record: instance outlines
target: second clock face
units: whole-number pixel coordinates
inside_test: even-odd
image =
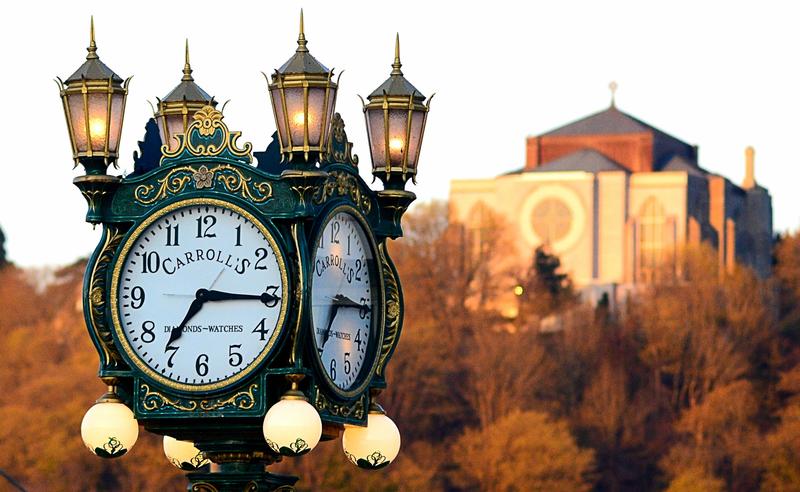
[[[169,386],[187,390],[213,389],[224,386],[247,375],[267,354],[278,336],[286,311],[287,276],[283,259],[275,241],[267,229],[241,208],[220,201],[199,199],[187,201],[185,205],[158,212],[135,231],[125,245],[126,256],[115,270],[116,323],[132,361],[152,377]]]
[[[378,313],[378,292],[376,264],[372,244],[359,220],[347,212],[341,211],[331,215],[319,233],[315,250],[311,287],[312,323],[314,334],[314,345],[323,369],[332,383],[341,390],[351,390],[359,384],[363,372],[373,361],[368,351],[373,333],[373,325]]]

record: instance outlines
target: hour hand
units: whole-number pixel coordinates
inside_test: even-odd
[[[342,294],[338,294],[332,298],[332,303],[337,306],[341,307],[345,307],[356,308],[360,310],[368,313],[371,309],[369,305],[363,304],[358,303],[346,296]]]
[[[176,340],[182,335],[183,329],[186,325],[201,309],[205,299],[198,294],[197,297],[191,304],[184,318],[179,325],[175,327],[171,330],[170,337],[166,345],[165,350]]]
[[[206,300],[211,301],[242,300],[259,300],[268,307],[274,307],[280,299],[275,293],[278,287],[276,286],[268,286],[263,294],[246,294],[232,293],[214,290],[203,290],[203,294]]]

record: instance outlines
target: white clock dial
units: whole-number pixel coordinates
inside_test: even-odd
[[[372,324],[376,316],[378,287],[375,283],[375,258],[371,244],[360,222],[351,213],[339,212],[331,216],[321,231],[316,244],[311,286],[312,318],[315,347],[324,370],[335,386],[342,390],[349,390],[358,384],[362,370],[370,361],[368,348],[372,334]]]
[[[266,356],[276,339],[286,312],[286,270],[281,254],[268,230],[257,222],[244,210],[221,201],[198,199],[184,202],[176,208],[156,214],[139,227],[126,244],[127,255],[116,269],[116,326],[134,363],[151,376],[165,384],[187,390],[212,389],[223,386],[243,377]]]

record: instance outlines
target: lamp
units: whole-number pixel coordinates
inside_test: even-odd
[[[298,383],[304,377],[300,373],[287,376],[291,383],[291,388],[281,398],[277,403],[270,408],[265,417],[263,424],[263,433],[267,443],[274,452],[286,456],[300,456],[308,452],[318,444],[322,434],[322,423],[318,412],[308,401],[305,395],[299,390]]]
[[[122,401],[117,394],[115,385],[110,383],[107,393],[100,397],[92,407],[85,414],[81,424],[81,436],[88,449],[98,456],[105,458],[117,458],[127,453],[137,441],[139,429],[133,413]]]
[[[396,38],[395,56],[390,77],[367,97],[368,101],[363,107],[366,120],[370,150],[373,166],[373,175],[382,180],[386,189],[403,189],[408,178],[415,179],[421,145],[430,103],[424,104],[426,98],[404,77],[401,68],[399,38],[399,33]]]
[[[167,146],[167,150],[174,151],[181,144],[175,136],[179,134],[185,135],[195,113],[206,105],[216,106],[217,102],[207,93],[194,82],[189,56],[188,38],[185,45],[185,62],[183,70],[183,76],[180,83],[162,99],[158,99],[158,110],[154,115],[158,126],[162,144]]]
[[[343,434],[342,441],[343,450],[350,461],[361,468],[373,470],[385,467],[395,459],[399,452],[401,441],[400,433],[396,425],[385,413],[382,407],[373,401],[370,405],[367,421],[367,427],[347,426]]]
[[[304,33],[303,14],[301,9],[298,48],[291,58],[273,73],[268,88],[278,133],[281,155],[290,162],[298,160],[301,155],[304,162],[308,162],[324,154],[330,135],[330,123],[334,109],[338,84],[332,80],[333,70],[329,70],[309,53]]]
[[[164,436],[163,443],[163,449],[166,456],[171,463],[176,467],[185,471],[194,471],[211,462],[206,458],[204,453],[195,447],[194,443],[187,441],[181,441],[169,436]]]
[[[104,174],[108,165],[117,160],[129,79],[124,80],[104,64],[98,57],[94,34],[93,16],[90,23],[90,43],[87,49],[88,53],[84,64],[64,81],[57,78],[68,128],[75,164],[79,162],[84,165],[87,174]]]

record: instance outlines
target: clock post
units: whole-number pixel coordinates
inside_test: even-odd
[[[86,63],[64,81],[58,80],[75,163],[86,171],[73,180],[88,203],[87,222],[103,226],[100,240],[88,263],[83,288],[84,315],[88,333],[100,358],[99,376],[109,388],[82,419],[81,434],[88,449],[102,458],[122,458],[136,442],[140,428],[163,436],[167,461],[187,472],[188,490],[209,492],[293,490],[297,478],[268,473],[267,465],[311,451],[319,441],[341,438],[345,459],[369,471],[386,467],[399,454],[400,433],[376,400],[387,385],[386,369],[401,334],[404,302],[399,278],[386,244],[402,235],[401,217],[416,195],[404,189],[408,179],[415,179],[428,110],[425,97],[403,77],[397,39],[390,77],[369,95],[364,105],[373,174],[383,182],[384,190],[372,190],[361,177],[341,116],[335,110],[339,79],[309,53],[302,14],[296,53],[267,79],[277,132],[264,152],[253,152],[251,143],[239,143],[240,132],[230,130],[212,97],[195,83],[187,45],[181,83],[161,100],[128,176],[108,175],[108,165],[116,167],[128,84],[98,59],[93,20]]]

